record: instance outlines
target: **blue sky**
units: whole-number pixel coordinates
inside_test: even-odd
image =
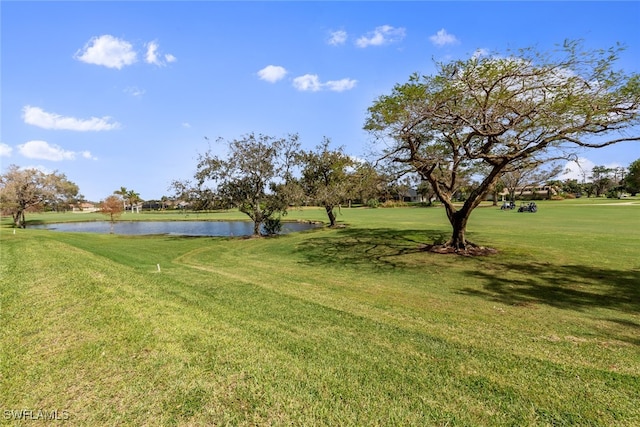
[[[434,62],[468,57],[478,50],[497,51],[533,46],[544,52],[567,39],[583,39],[587,48],[608,48],[620,42],[628,46],[617,65],[628,72],[640,72],[640,2],[358,2],[54,2],[2,1],[0,5],[1,27],[1,106],[0,157],[2,172],[11,164],[65,173],[89,200],[100,201],[122,186],[135,190],[146,200],[168,195],[171,180],[192,178],[198,153],[204,152],[218,137],[232,139],[253,132],[279,137],[298,132],[304,148],[313,148],[326,136],[353,156],[364,157],[371,137],[362,130],[367,109],[378,96],[389,93],[394,84],[405,82],[412,72],[433,73]],[[640,156],[640,144],[635,142],[584,152],[585,164],[625,166]],[[213,143],[214,151],[223,148]]]

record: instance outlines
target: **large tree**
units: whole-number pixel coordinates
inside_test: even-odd
[[[376,204],[378,200],[382,186],[383,179],[380,173],[373,164],[365,161],[355,161],[352,169],[349,174],[349,196],[350,194],[349,207],[354,199],[365,206],[369,202]]]
[[[470,214],[482,201],[504,172],[514,165],[540,164],[557,158],[567,158],[576,148],[597,148],[623,141],[639,141],[640,135],[624,131],[639,124],[640,88],[640,74],[628,74],[613,68],[621,48],[593,51],[583,50],[581,42],[566,42],[560,49],[547,53],[540,53],[530,48],[504,55],[474,56],[469,59],[436,64],[437,74],[429,76],[413,74],[407,83],[395,85],[390,95],[380,96],[369,109],[365,127],[386,143],[383,154],[385,158],[404,165],[428,181],[443,204],[452,228],[452,235],[441,250],[465,252],[476,246],[467,241],[465,233]],[[454,204],[453,197],[459,177],[471,168],[482,171],[478,184],[469,193],[463,204]]]
[[[600,164],[599,166],[594,166],[592,169],[590,178],[595,192],[595,196],[599,197],[604,194],[616,184],[612,177],[614,170],[613,168],[609,168]]]
[[[634,195],[640,192],[640,158],[631,163],[628,169],[628,174],[624,177],[624,182],[628,191]]]
[[[57,206],[61,204],[68,204],[77,202],[82,197],[78,193],[79,189],[76,184],[68,180],[66,176],[57,172],[47,173],[34,168],[22,169],[15,165],[11,165],[5,174],[0,175],[0,204],[2,211],[12,215],[14,227],[26,228],[25,212],[30,209],[41,209],[47,206]]]
[[[192,194],[215,194],[216,205],[224,207],[236,207],[254,222],[253,236],[261,236],[261,226],[273,227],[279,220],[279,215],[286,214],[291,199],[288,185],[292,181],[291,168],[295,162],[296,154],[299,148],[298,136],[294,134],[283,138],[277,138],[265,135],[252,133],[230,141],[218,140],[219,149],[226,145],[228,152],[226,158],[214,154],[211,148],[205,153],[200,155],[195,176],[199,189]]]
[[[325,208],[331,227],[336,227],[336,218],[334,210],[339,204],[347,200],[350,188],[348,169],[352,166],[353,162],[343,151],[342,147],[330,150],[330,140],[326,137],[321,144],[314,150],[301,152],[299,155],[302,167],[300,182],[305,195],[312,202]]]

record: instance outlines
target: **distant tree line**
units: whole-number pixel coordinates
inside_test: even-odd
[[[633,164],[628,168],[619,167],[611,168],[602,165],[593,167],[590,175],[585,179],[568,179],[563,181],[555,180],[549,181],[549,184],[558,188],[564,197],[595,197],[620,198],[629,195],[636,195],[639,190],[637,185],[633,181],[637,173],[632,173],[633,168]],[[637,164],[640,165],[640,161],[636,161]]]
[[[422,180],[415,174],[387,164],[364,161],[347,155],[342,147],[331,147],[331,139],[325,138],[315,149],[301,150],[297,144],[297,136],[292,136],[296,149],[283,153],[274,146],[273,157],[254,155],[252,163],[245,159],[246,175],[240,171],[222,176],[216,169],[222,167],[221,160],[208,151],[200,156],[197,173],[193,180],[173,181],[169,189],[172,193],[157,200],[145,200],[135,191],[122,186],[98,205],[113,221],[125,212],[181,209],[195,211],[206,211],[237,208],[253,219],[258,234],[278,231],[280,221],[290,207],[317,206],[325,209],[330,227],[336,226],[338,212],[342,207],[362,206],[370,208],[407,205],[431,206],[439,201],[429,182]],[[557,198],[600,197],[618,198],[640,194],[640,158],[630,164],[628,168],[596,166],[580,179],[556,179],[563,171],[562,167],[552,164],[504,173],[486,198],[496,202],[501,198],[508,200]],[[11,215],[15,227],[25,227],[25,213],[40,211],[66,211],[76,209],[85,200],[77,185],[58,172],[45,173],[36,169],[24,169],[11,165],[6,173],[0,176],[0,206],[3,215]],[[265,146],[278,138],[250,134],[232,142],[242,145],[245,151],[264,152]],[[459,177],[452,199],[463,203],[470,193],[479,185],[472,175]],[[288,169],[275,172],[266,171],[264,167],[277,168],[276,159],[285,160]],[[548,187],[549,192],[531,193],[530,188]],[[241,152],[231,152],[235,159],[241,158]]]

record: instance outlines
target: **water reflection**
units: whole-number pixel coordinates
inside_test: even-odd
[[[253,223],[248,221],[121,221],[113,224],[113,234],[130,235],[152,235],[156,234],[169,235],[198,236],[250,236],[253,232]],[[29,228],[47,229],[56,231],[69,232],[111,233],[111,223],[107,221],[96,221],[94,222],[81,222],[59,223],[31,226]],[[283,222],[281,234],[286,234],[292,232],[307,230],[319,226],[315,224],[289,222]]]

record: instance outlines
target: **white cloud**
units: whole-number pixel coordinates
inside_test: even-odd
[[[45,174],[50,174],[54,172],[54,171],[42,165],[28,165],[26,166],[20,166],[19,169],[24,171],[28,170],[32,170],[34,169],[39,171]]]
[[[110,68],[120,69],[128,65],[135,63],[137,59],[137,55],[131,43],[110,35],[103,35],[98,37],[94,37],[80,50],[76,52],[74,58],[86,63],[104,66]]]
[[[592,169],[596,166],[603,166],[614,169],[622,166],[617,163],[601,164],[597,164],[586,158],[580,158],[576,161],[570,161],[565,164],[565,172],[557,178],[561,180],[575,179],[579,182],[591,182]]]
[[[12,149],[9,145],[2,143],[0,143],[0,157],[10,157],[12,153]]]
[[[66,150],[59,146],[54,144],[49,144],[48,142],[40,140],[33,140],[17,146],[20,154],[27,158],[54,161],[75,160],[78,155],[86,159],[97,160],[97,158],[92,155],[90,151],[75,152]]]
[[[56,145],[51,145],[45,141],[37,140],[33,140],[20,145],[18,145],[18,151],[25,157],[33,159],[38,159],[54,161],[71,160],[75,159],[76,153],[71,151],[67,151]]]
[[[356,46],[363,48],[370,46],[379,46],[399,41],[403,39],[405,35],[405,29],[401,27],[397,28],[388,25],[384,25],[376,28],[374,31],[367,33],[367,35],[361,37],[356,40]]]
[[[151,42],[147,44],[147,52],[145,58],[146,62],[149,63],[153,64],[160,65],[160,63],[156,53],[158,46],[156,42]]]
[[[97,157],[93,156],[90,151],[83,151],[80,153],[82,157],[88,159],[93,160],[97,160]]]
[[[132,87],[126,87],[123,92],[132,96],[137,97],[142,96],[145,92],[146,91],[135,86],[130,86]]]
[[[347,39],[347,32],[342,30],[338,30],[330,33],[330,37],[327,44],[336,46],[337,45],[341,45],[345,43]]]
[[[340,80],[334,81],[328,81],[323,85],[332,91],[340,92],[354,88],[357,82],[357,80],[345,78]]]
[[[191,124],[187,122],[183,122],[182,125],[182,127],[187,128],[191,128]]]
[[[293,87],[300,91],[306,91],[317,92],[325,89],[338,92],[352,89],[357,84],[357,80],[345,78],[340,80],[321,82],[318,75],[314,74],[307,74],[302,76],[296,77],[293,81]]]
[[[429,38],[433,44],[437,46],[441,46],[453,44],[458,44],[459,40],[453,35],[448,33],[445,29],[441,29],[434,35]]]
[[[272,83],[274,83],[284,78],[288,71],[282,66],[269,65],[264,68],[258,71],[257,76],[262,80]]]
[[[313,92],[321,90],[322,84],[320,83],[318,75],[312,74],[305,74],[305,75],[297,77],[293,81],[293,85],[297,90],[304,91],[311,91]]]
[[[117,129],[121,126],[118,122],[112,122],[110,117],[106,116],[101,118],[93,117],[89,119],[79,119],[71,117],[65,117],[55,113],[49,113],[37,107],[25,106],[23,109],[23,116],[25,123],[47,129],[82,131],[101,131]]]
[[[150,64],[158,66],[166,66],[166,64],[177,61],[176,57],[170,54],[166,54],[160,57],[158,53],[159,46],[157,42],[153,41],[148,43],[147,44],[147,51],[145,57],[145,61]]]
[[[575,179],[581,182],[586,181],[591,174],[591,170],[595,164],[587,159],[583,158],[579,158],[578,162],[574,161],[570,161],[565,164],[564,168],[565,170],[563,174],[559,176],[559,180]]]

